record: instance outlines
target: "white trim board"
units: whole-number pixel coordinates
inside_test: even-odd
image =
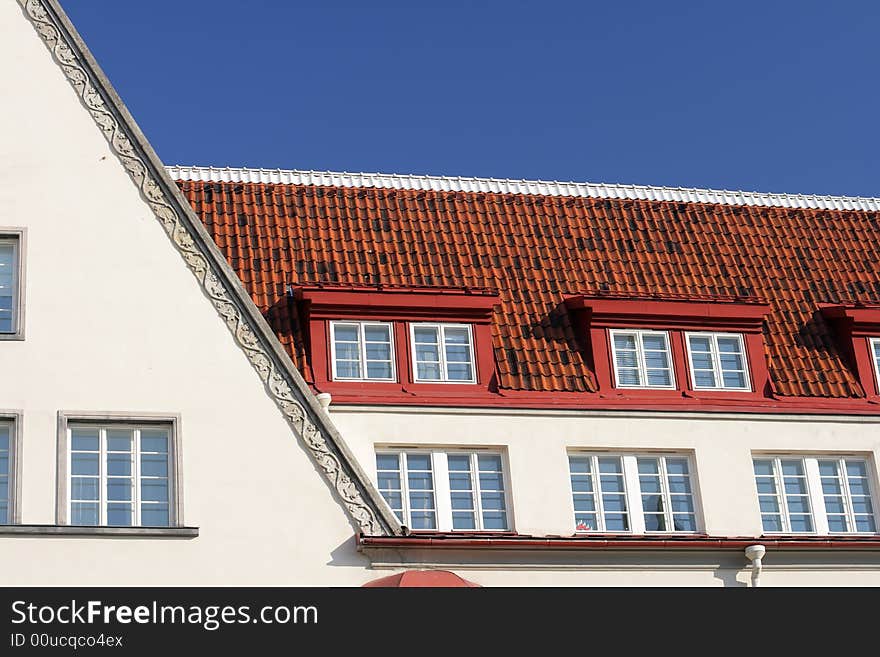
[[[188,181],[305,185],[364,188],[382,188],[431,191],[451,191],[552,196],[583,197],[732,205],[835,210],[880,211],[880,198],[776,193],[655,186],[467,177],[274,169],[170,165],[165,168],[172,180]]]

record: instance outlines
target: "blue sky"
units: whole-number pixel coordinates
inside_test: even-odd
[[[161,158],[167,163],[550,179],[809,193],[880,196],[880,87],[878,80],[880,2],[764,2],[520,1],[429,2],[165,0],[60,0]]]

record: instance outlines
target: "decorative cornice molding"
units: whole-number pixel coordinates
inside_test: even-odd
[[[332,488],[336,491],[357,528],[365,534],[392,534],[400,532],[400,526],[347,450],[339,435],[322,416],[319,405],[289,360],[284,362],[283,350],[273,344],[274,336],[261,324],[259,313],[220,254],[211,252],[210,238],[200,234],[198,220],[182,198],[174,195],[176,188],[139,132],[79,37],[54,0],[17,0],[26,14],[149,206],[244,352],[289,424],[300,437]]]
[[[598,183],[421,175],[322,171],[170,165],[166,167],[172,179],[186,181],[301,185],[451,192],[512,194],[674,202],[850,211],[880,212],[880,198],[777,193]]]

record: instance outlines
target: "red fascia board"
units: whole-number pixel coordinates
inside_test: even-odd
[[[852,322],[852,330],[854,334],[865,333],[875,333],[880,332],[880,306],[854,306],[827,304],[819,304],[818,307],[823,317],[833,322],[848,321]]]
[[[715,549],[742,550],[751,545],[760,544],[771,550],[796,549],[863,549],[880,550],[880,537],[816,537],[794,536],[736,537],[691,536],[640,536],[602,535],[593,536],[540,538],[531,536],[486,536],[412,535],[404,537],[368,536],[357,534],[357,544],[359,548],[463,549],[506,550],[568,550],[621,549],[683,549],[698,550]]]
[[[493,392],[450,385],[443,392],[429,391],[405,384],[382,384],[383,390],[376,389],[374,394],[364,386],[359,388],[340,382],[331,382],[313,386],[319,392],[331,392],[334,404],[358,406],[404,406],[449,408],[595,411],[671,412],[717,412],[724,413],[875,416],[880,415],[880,402],[871,399],[855,398],[759,397],[745,392],[739,400],[731,393],[694,393],[688,397],[682,396],[680,391],[670,391],[668,396],[630,396],[595,393],[543,392],[539,393],[516,391]]]
[[[763,319],[770,312],[770,305],[763,303],[749,303],[712,300],[675,301],[644,299],[609,299],[579,295],[565,298],[566,306],[573,312],[583,311],[589,314],[588,322],[591,326],[608,327],[644,325],[668,327],[699,328],[751,328],[759,331]]]
[[[335,289],[308,287],[300,287],[295,290],[295,298],[308,304],[310,316],[317,319],[334,317],[338,315],[372,317],[382,316],[387,319],[432,318],[436,321],[447,319],[467,319],[488,321],[494,308],[500,301],[499,294],[483,290],[473,291],[460,289],[440,290],[427,290],[415,288],[398,288],[378,290],[374,288],[355,288]]]

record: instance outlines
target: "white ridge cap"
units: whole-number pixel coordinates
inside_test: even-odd
[[[173,180],[209,182],[228,182],[305,185],[364,188],[382,188],[435,191],[452,191],[605,198],[716,204],[840,210],[880,211],[880,198],[769,193],[705,189],[594,183],[442,176],[246,168],[230,168],[172,165],[165,168]]]

